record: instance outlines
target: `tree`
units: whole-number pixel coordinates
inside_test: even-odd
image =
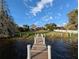
[[[18,29],[20,32],[24,32],[24,28],[22,27],[18,27]]]
[[[49,23],[51,24],[46,24],[45,27],[46,30],[51,30],[51,31],[57,28],[55,27],[58,26],[54,23]]]
[[[37,26],[34,24],[31,25],[31,30],[36,30]]]
[[[75,23],[79,24],[77,23],[78,21],[78,10],[76,10],[78,9],[74,10],[68,14],[69,18],[69,23],[73,24],[77,24]]]
[[[29,26],[27,25],[23,25],[23,27],[25,31],[29,31]]]
[[[74,10],[69,13],[68,14],[69,20],[68,24],[65,25],[65,28],[69,30],[77,30],[78,28],[78,10],[76,10],[78,9]]]

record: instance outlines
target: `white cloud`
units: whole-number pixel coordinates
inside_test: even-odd
[[[24,14],[27,16],[24,18],[28,19],[27,18],[29,19],[33,17],[32,15],[31,17],[29,12]]]
[[[47,22],[53,19],[53,17],[51,16],[45,15],[47,16],[42,17],[42,21]]]
[[[53,19],[53,17],[51,16],[48,18]]]
[[[66,22],[62,24],[64,25],[63,26],[67,24]]]
[[[58,27],[61,27],[63,25],[57,24]]]
[[[19,27],[23,27],[24,26],[20,24]]]
[[[33,23],[39,27],[42,26],[43,22],[41,21],[35,21],[37,22]]]
[[[39,26],[48,22],[52,22],[50,21],[54,18],[52,16],[46,15],[44,16],[40,19],[34,22],[35,25]]]
[[[50,4],[51,7],[53,0],[42,0],[38,2],[36,6],[37,7],[35,7],[31,9],[31,12],[35,17],[37,13],[42,11],[43,8],[48,4]]]
[[[38,25],[40,23],[37,21],[33,24]]]
[[[23,2],[26,8],[34,8],[32,6],[27,4],[28,3],[33,1],[31,0],[24,0]]]
[[[56,25],[59,27],[63,26],[67,24],[66,22]]]

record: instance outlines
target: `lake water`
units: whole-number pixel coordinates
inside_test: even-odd
[[[8,45],[5,49],[1,48],[0,51],[1,49],[0,55],[0,59],[26,59],[27,55],[26,57],[27,49],[26,51],[27,46],[27,42],[25,41],[19,40],[17,41],[13,44],[9,46]],[[77,55],[77,53],[73,53],[76,55],[76,57],[73,57],[72,54],[71,47],[70,49],[71,44],[69,42],[63,43],[65,42],[61,40],[57,40],[55,41],[51,41],[52,51],[52,59],[77,59]],[[77,52],[77,50],[74,51]],[[48,42],[47,44],[49,44]]]

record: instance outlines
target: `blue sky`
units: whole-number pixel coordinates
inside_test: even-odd
[[[20,26],[21,26],[25,24],[31,25],[34,24],[38,26],[42,26],[46,24],[47,23],[55,23],[59,26],[62,26],[66,24],[67,22],[68,24],[68,18],[67,14],[71,11],[77,8],[78,7],[78,3],[77,0],[6,0],[8,7],[10,10],[10,12],[13,17],[15,22]]]

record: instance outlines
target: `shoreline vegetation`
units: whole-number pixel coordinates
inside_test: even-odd
[[[37,34],[44,34],[45,38],[49,40],[57,40],[55,39],[60,40],[61,40],[61,39],[66,41],[71,40],[72,42],[76,42],[78,39],[78,33],[73,33],[61,32],[49,31],[39,30],[41,31],[37,31],[33,32],[35,31],[31,32],[33,31],[23,32],[18,32],[14,38],[2,38],[4,39],[11,40],[9,39],[14,40],[27,40],[25,41],[29,40],[33,40],[35,35],[35,34],[39,33]]]
[[[59,40],[57,41],[61,40],[65,42],[68,42],[73,44],[76,43],[77,45],[78,41],[78,33],[72,33],[62,32],[48,31],[41,30],[39,31],[35,31],[31,32],[33,31],[23,32],[18,32],[15,37],[11,37],[3,38],[0,40],[1,43],[3,40],[3,44],[6,43],[4,44],[8,43],[6,44],[10,43],[21,40],[22,41],[26,41],[28,43],[33,43],[34,39],[34,36],[37,34],[43,34],[44,35],[46,40],[51,41]]]

